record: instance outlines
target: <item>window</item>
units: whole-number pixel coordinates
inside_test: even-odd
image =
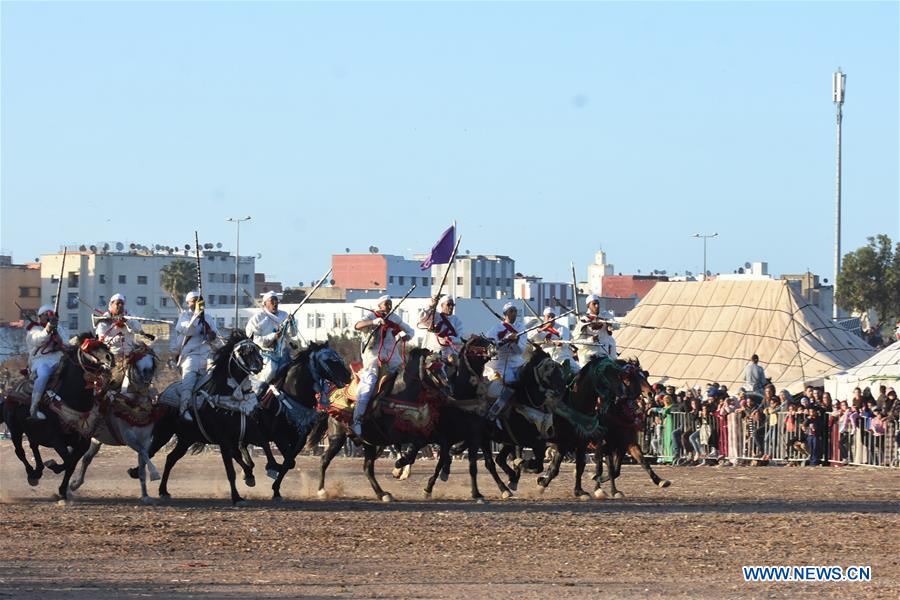
[[[228,304],[228,297],[225,295],[219,295],[219,303],[220,305],[224,305]]]
[[[215,305],[216,303],[216,296],[214,295],[210,295],[208,300],[208,304],[211,305]]]
[[[315,328],[315,322],[316,322],[314,313],[307,313],[307,328]]]
[[[70,287],[78,287],[79,283],[79,277],[78,273],[74,272],[69,272],[67,279],[68,279],[67,286]]]
[[[78,330],[78,314],[70,314],[68,318],[67,326],[68,330],[73,332]]]
[[[106,278],[105,274],[99,274],[99,283],[101,284],[105,284],[106,282]]]
[[[126,284],[127,282],[127,276],[125,275],[119,275],[118,278],[118,283],[121,284]]]
[[[349,317],[348,313],[333,313],[333,328],[338,329],[345,329],[349,327]]]
[[[389,276],[389,283],[392,284],[394,283],[394,276]]]
[[[147,276],[143,276],[139,275],[137,277],[137,283],[140,285],[147,285],[148,281],[148,280]]]
[[[403,276],[399,276],[398,278],[399,282],[398,280],[399,285],[404,285],[405,283],[405,277]]]
[[[499,278],[495,278],[495,286],[500,286],[501,284],[501,278],[497,277]]]
[[[19,287],[19,298],[40,297],[40,287]]]
[[[475,279],[475,284],[476,286],[480,286],[481,284],[481,277],[479,276],[477,276],[473,279]]]
[[[235,273],[234,275],[233,273],[228,275],[228,282],[234,284],[236,280],[235,277]]]
[[[136,305],[141,306],[146,306],[147,304],[147,297],[145,296],[138,296],[135,301]]]
[[[67,294],[67,298],[66,307],[69,309],[78,309],[78,294],[70,292]]]
[[[457,277],[457,285],[462,285],[464,284],[463,277]]]
[[[510,278],[506,278],[506,286],[511,286],[512,284],[512,279]]]
[[[433,277],[431,277],[431,285],[434,285],[435,281],[435,278]]]
[[[159,306],[163,308],[168,307],[168,303],[169,299],[168,297],[162,296],[161,298],[160,296]]]
[[[51,275],[51,284],[58,284],[59,280],[59,278],[55,275]]]
[[[429,285],[429,282],[430,278],[428,277],[422,277],[422,284],[425,285]]]
[[[244,284],[248,284],[249,282],[249,276],[248,274],[245,274],[241,275],[241,283]]]
[[[209,272],[211,273],[208,273],[208,282],[211,283],[215,283],[216,281],[216,275],[217,274]]]
[[[107,305],[107,300],[106,296],[102,295],[100,296],[99,297],[99,306],[104,307]]]

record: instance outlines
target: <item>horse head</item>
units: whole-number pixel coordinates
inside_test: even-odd
[[[262,370],[263,364],[262,355],[258,346],[245,336],[243,331],[236,329],[231,334],[223,346],[218,349],[214,357],[211,378],[214,383],[214,388],[219,394],[221,390],[229,390],[227,381],[230,376],[239,382],[249,375],[255,374]]]
[[[236,343],[230,353],[230,361],[237,366],[240,370],[249,375],[256,375],[263,369],[263,360],[261,352],[258,346],[249,339],[246,338]]]
[[[649,372],[642,370],[638,359],[632,358],[627,360],[616,360],[621,370],[621,380],[624,386],[624,395],[628,398],[633,400],[642,395],[651,396],[653,391],[649,381]]]
[[[127,359],[129,363],[129,380],[138,382],[145,385],[149,385],[158,367],[158,358],[156,354],[148,345],[142,343],[137,345]]]
[[[352,372],[346,363],[334,349],[330,348],[327,342],[320,344],[314,342],[308,347],[309,357],[309,371],[315,382],[323,381],[331,383],[340,388],[344,387],[349,384],[352,378]]]
[[[448,397],[452,396],[452,389],[446,367],[446,364],[439,353],[433,353],[425,350],[419,361],[419,378],[422,384],[437,391],[443,396]]]
[[[468,371],[467,376],[481,377],[483,373],[485,365],[492,359],[496,357],[497,352],[496,345],[491,339],[477,334],[473,334],[465,341],[460,352],[461,361]]]
[[[553,406],[562,400],[565,393],[566,387],[562,367],[540,348],[536,346],[529,361],[522,368],[520,379],[522,388],[529,403],[536,407],[545,406]]]
[[[91,332],[78,334],[75,339],[74,351],[77,364],[85,371],[98,374],[108,374],[112,372],[115,364],[115,357],[106,344],[101,341]]]

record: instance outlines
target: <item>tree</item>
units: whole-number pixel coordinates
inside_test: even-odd
[[[169,293],[175,300],[176,304],[180,306],[181,298],[190,291],[196,289],[197,285],[197,274],[195,262],[180,259],[176,259],[166,265],[160,270],[161,278],[161,283],[163,290]]]
[[[868,245],[849,253],[844,256],[837,282],[836,300],[839,306],[857,312],[862,312],[872,309],[876,311],[881,324],[893,324],[900,316],[900,242],[895,247],[888,235],[880,234],[875,237],[868,237]]]

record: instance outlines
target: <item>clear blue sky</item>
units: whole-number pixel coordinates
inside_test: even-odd
[[[854,249],[878,232],[900,239],[898,3],[371,3],[3,3],[0,106],[2,121],[2,247],[21,262],[65,244],[115,240],[168,245],[189,243],[198,228],[202,239],[233,249],[234,228],[225,217],[253,215],[242,229],[242,253],[262,253],[258,269],[287,284],[310,281],[328,267],[331,254],[375,245],[387,253],[425,252],[451,220],[459,220],[463,250],[511,255],[519,271],[564,281],[573,259],[581,275],[601,244],[619,272],[701,270],[702,244],[691,232],[720,233],[709,245],[709,269],[729,273],[746,261],[766,260],[775,274],[813,270],[831,279],[833,265],[835,133],[830,74],[840,66],[848,75],[844,123],[844,250]]]

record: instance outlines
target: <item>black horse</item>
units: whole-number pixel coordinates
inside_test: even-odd
[[[444,362],[424,348],[415,348],[410,351],[403,373],[397,380],[396,388],[401,391],[392,394],[395,384],[389,379],[383,381],[371,399],[368,415],[362,422],[362,444],[364,455],[364,471],[377,497],[384,502],[393,502],[393,496],[381,488],[374,474],[374,463],[382,448],[389,446],[410,444],[413,448],[419,449],[428,443],[436,424],[440,422],[440,406],[449,395],[450,389]],[[350,433],[348,425],[331,415],[326,427],[320,427],[311,439],[316,441],[327,431],[329,443],[320,463],[319,497],[325,497],[325,474],[330,463],[344,445]],[[391,406],[395,400],[430,419],[430,424],[422,427],[409,427]],[[395,468],[403,468],[402,458],[395,464]],[[348,389],[335,393],[346,395]]]
[[[502,499],[512,497],[511,491],[498,475],[492,453],[491,424],[484,417],[488,409],[488,400],[482,395],[484,367],[496,352],[492,340],[479,335],[472,335],[464,343],[459,354],[459,363],[452,380],[453,397],[439,407],[440,416],[429,442],[436,442],[440,447],[440,457],[424,489],[425,499],[430,498],[437,479],[447,480],[452,459],[450,450],[453,445],[458,450],[467,450],[472,498],[479,502],[484,500],[477,486],[477,460],[480,449],[485,466],[500,490]],[[395,466],[395,475],[407,465],[412,465],[419,449],[411,447]]]
[[[243,504],[243,499],[236,490],[233,461],[243,467],[247,486],[256,485],[252,473],[253,464],[246,447],[250,444],[262,447],[270,457],[270,466],[278,471],[272,486],[274,500],[281,499],[280,487],[287,472],[295,466],[295,458],[306,442],[307,436],[318,418],[315,408],[316,392],[327,382],[344,385],[350,378],[349,370],[337,354],[325,344],[314,344],[297,354],[275,379],[279,391],[264,393],[263,399],[249,417],[237,411],[223,409],[206,402],[199,408],[194,409],[192,422],[182,419],[174,408],[159,422],[154,432],[154,444],[151,455],[175,434],[178,438],[177,444],[167,457],[159,493],[162,498],[170,497],[167,487],[168,478],[176,462],[193,446],[212,444],[219,445],[231,489],[232,502],[236,505]],[[237,330],[217,353],[208,379],[198,390],[210,396],[230,396],[233,388],[228,381],[242,382],[251,374],[261,371],[262,361],[258,347]],[[269,442],[274,443],[284,457],[283,464],[276,463],[269,449]]]
[[[507,415],[494,422],[491,434],[493,440],[501,444],[496,460],[507,476],[509,488],[515,491],[522,473],[524,462],[520,459],[516,460],[515,468],[510,467],[506,460],[520,448],[531,448],[535,456],[535,461],[538,465],[542,464],[547,438],[541,435],[536,426],[518,412],[515,407],[520,406],[535,409],[554,406],[562,400],[566,387],[562,367],[538,346],[534,345],[531,357],[521,369],[511,402],[511,408]]]
[[[30,392],[14,398],[15,392],[6,396],[3,404],[2,413],[14,445],[16,455],[25,466],[28,483],[33,486],[38,484],[45,466],[41,461],[38,446],[53,448],[63,463],[48,462],[46,466],[56,473],[64,473],[57,496],[64,501],[68,498],[69,482],[78,462],[90,446],[91,435],[99,417],[96,401],[104,391],[116,360],[107,346],[98,340],[90,332],[77,335],[77,344],[65,347],[57,383],[52,391],[61,398],[63,417],[54,410],[45,410],[46,420],[29,419]],[[27,435],[36,461],[35,468],[28,463],[22,444],[22,434]]]
[[[607,497],[601,486],[604,481],[609,480],[611,489],[610,494],[615,498],[621,498],[625,495],[616,489],[615,479],[619,477],[623,458],[627,454],[644,469],[655,485],[661,488],[666,488],[672,483],[668,480],[660,478],[653,470],[641,449],[638,438],[641,425],[638,412],[635,408],[635,401],[643,394],[652,394],[652,389],[647,379],[647,372],[641,369],[639,361],[633,359],[627,361],[618,359],[617,363],[622,370],[622,379],[624,386],[624,392],[611,400],[610,404],[602,416],[602,423],[605,433],[602,443],[597,445],[595,452],[596,484],[594,495],[598,499]],[[603,476],[603,459],[607,462],[609,473],[608,477]]]

